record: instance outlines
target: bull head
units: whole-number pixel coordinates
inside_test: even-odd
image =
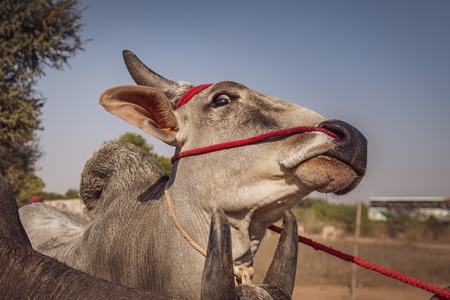
[[[302,141],[293,143],[310,144],[307,149],[295,149],[279,158],[279,166],[294,173],[294,177],[301,178],[300,184],[311,191],[316,190],[320,192],[333,192],[337,194],[346,194],[358,185],[365,173],[367,160],[367,140],[355,127],[338,120],[327,120],[310,110],[270,97],[260,94],[234,82],[221,82],[211,87],[212,91],[193,109],[176,112],[175,108],[181,96],[195,85],[182,81],[174,82],[155,73],[139,60],[132,52],[125,50],[123,54],[126,65],[133,79],[140,86],[121,86],[109,89],[101,95],[100,102],[107,110],[166,143],[177,147],[177,151],[203,146],[205,142],[210,144],[221,139],[235,139],[241,136],[247,136],[253,132],[257,134],[270,130],[284,128],[294,125],[302,125],[315,126],[329,130],[339,136],[339,140],[319,138],[309,141]],[[240,98],[252,100],[237,108],[219,109]],[[191,117],[201,115],[205,120],[195,120]],[[213,128],[218,124],[223,124],[222,127]],[[194,130],[197,136],[191,136]],[[236,119],[238,123],[231,123]]]

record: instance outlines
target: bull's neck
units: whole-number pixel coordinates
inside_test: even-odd
[[[171,216],[174,225],[177,229],[178,233],[174,233],[189,242],[192,248],[195,249],[203,255],[205,255],[209,236],[210,216],[209,212],[203,209],[202,206],[198,205],[198,193],[194,193],[194,189],[187,189],[183,188],[184,184],[181,187],[176,180],[171,179],[167,184],[164,197],[168,212]]]
[[[194,241],[204,249],[207,249],[212,211],[217,205],[219,197],[227,197],[227,195],[221,195],[210,186],[208,186],[201,177],[195,176],[193,172],[178,169],[172,176],[168,184],[168,193],[173,206],[173,210],[179,223]],[[249,228],[253,211],[249,211],[238,214],[227,214],[231,226],[231,230],[233,249],[233,258],[236,264],[246,263],[250,265],[253,254],[250,250],[255,245],[251,245],[249,235]],[[181,182],[179,178],[183,179]]]

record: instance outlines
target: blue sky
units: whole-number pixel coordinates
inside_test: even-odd
[[[47,100],[43,116],[44,131],[39,134],[44,155],[38,174],[46,184],[46,191],[64,193],[70,188],[78,188],[80,175],[86,161],[97,146],[128,132],[135,132],[145,137],[158,153],[170,157],[173,149],[108,113],[98,103],[98,96],[109,87],[133,83],[123,63],[121,54],[124,49],[132,50],[153,70],[172,80],[183,80],[198,84],[229,80],[236,81],[265,94],[275,96],[314,110],[328,118],[340,118],[359,128],[369,140],[369,163],[366,177],[355,191],[344,197],[329,196],[336,202],[366,201],[369,196],[450,196],[450,7],[450,0],[407,1],[346,1],[195,1],[113,1],[99,0],[85,3],[90,5],[84,14],[85,28],[81,36],[94,39],[85,45],[85,50],[70,60],[71,67],[63,71],[47,70],[47,75],[40,80],[37,88]]]

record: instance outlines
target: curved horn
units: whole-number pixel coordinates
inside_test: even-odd
[[[236,292],[234,280],[232,252],[230,227],[223,211],[219,208],[215,208],[212,216],[207,253],[202,280],[201,295],[202,299],[213,299],[234,300],[238,299]]]
[[[274,289],[278,290],[287,295],[291,296],[294,288],[298,253],[298,230],[296,218],[290,210],[285,210],[283,216],[283,228],[276,251],[275,252],[274,257],[264,279],[263,284],[269,285],[269,294]]]
[[[155,88],[163,92],[167,97],[173,106],[174,106],[183,93],[193,87],[193,85],[189,83],[185,82],[175,82],[165,78],[153,71],[149,68],[132,52],[128,50],[123,50],[123,57],[127,68],[131,76],[136,83],[136,84]]]

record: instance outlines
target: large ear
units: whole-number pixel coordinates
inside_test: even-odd
[[[99,98],[99,102],[106,110],[123,119],[129,123],[140,128],[149,134],[172,146],[176,146],[176,134],[179,129],[177,120],[169,102],[165,94],[157,89],[143,86],[133,86],[120,86],[111,88],[105,91]]]

